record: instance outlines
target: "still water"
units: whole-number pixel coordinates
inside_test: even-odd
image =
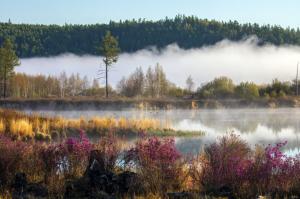
[[[190,110],[181,110],[183,109],[169,110],[148,111],[140,110],[117,110],[109,111],[105,110],[85,111],[36,111],[39,113],[46,116],[62,116],[68,118],[77,118],[81,117],[90,118],[94,116],[124,117],[137,119],[142,118],[152,118],[161,120],[163,123],[167,123],[172,128],[179,130],[190,130],[203,131],[205,132],[205,136],[189,138],[175,138],[177,148],[184,153],[197,153],[204,146],[214,141],[219,137],[227,133],[234,133],[240,135],[242,139],[246,140],[251,146],[255,146],[257,144],[265,145],[272,144],[279,142],[287,141],[288,143],[284,149],[287,154],[292,155],[296,154],[300,152],[300,109],[294,108],[281,108],[277,109],[242,109]]]

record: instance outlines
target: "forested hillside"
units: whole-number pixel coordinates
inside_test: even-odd
[[[156,46],[160,48],[172,43],[176,43],[183,48],[190,48],[213,44],[226,38],[235,41],[239,40],[251,35],[256,35],[261,40],[261,44],[268,42],[276,45],[287,44],[300,45],[300,30],[267,25],[263,26],[256,24],[240,24],[236,21],[224,22],[211,21],[194,17],[177,16],[173,19],[166,19],[158,21],[134,20],[129,21],[111,22],[108,24],[82,25],[65,25],[61,26],[55,25],[39,25],[0,23],[0,46],[6,37],[11,39],[15,42],[17,55],[21,57],[45,56],[56,55],[68,52],[80,55],[85,54],[98,54],[101,41],[106,31],[110,30],[114,36],[118,37],[120,47],[123,52],[132,52],[150,46]]]

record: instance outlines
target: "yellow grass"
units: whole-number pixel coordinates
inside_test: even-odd
[[[50,121],[48,120],[41,120],[40,118],[36,117],[35,117],[31,123],[32,125],[33,131],[37,133],[37,132],[45,134],[48,134],[50,131]]]
[[[32,123],[30,123],[28,119],[16,119],[18,120],[13,119],[10,123],[10,133],[16,136],[33,137],[34,135],[33,131],[33,127]]]
[[[131,128],[144,130],[151,129],[159,129],[161,125],[160,126],[160,121],[155,119],[149,119],[145,118],[147,119],[136,119],[128,120],[129,124]]]
[[[0,134],[6,133],[5,132],[6,128],[5,124],[3,120],[0,120]]]
[[[55,118],[53,122],[52,120],[52,127],[55,129],[60,130],[64,129],[67,125],[67,124],[64,118],[60,117],[56,118]]]
[[[95,117],[91,119],[88,122],[90,128],[98,130],[103,129],[112,129],[117,127],[117,120],[114,118],[107,118]]]
[[[88,120],[87,120],[82,117],[79,119],[67,119],[61,117],[51,120],[41,121],[35,118],[32,123],[34,131],[40,131],[38,132],[48,133],[52,127],[52,129],[61,130],[67,128],[83,129],[104,130],[117,129],[115,128],[122,129],[132,129],[141,130],[156,129],[167,128],[167,125],[162,125],[160,121],[156,119],[151,119],[147,118],[143,119],[127,119],[123,117],[118,119],[111,117],[94,117]]]
[[[47,121],[43,121],[40,127],[40,131],[45,134],[49,134],[50,132],[50,124],[49,120],[45,120]]]
[[[127,118],[121,117],[118,121],[118,127],[122,129],[128,129],[129,127],[128,123],[126,119]]]
[[[70,119],[68,120],[67,121],[67,126],[70,127],[74,128],[79,129],[81,128],[81,124],[79,119]]]
[[[142,119],[131,119],[123,117],[119,118],[109,117],[94,117],[90,119],[86,119],[82,117],[78,119],[68,119],[60,117],[51,118],[47,118],[36,115],[27,115],[20,112],[7,111],[1,112],[0,108],[0,134],[5,132],[13,136],[20,137],[33,137],[39,135],[49,135],[53,132],[66,132],[70,129],[82,129],[88,132],[99,132],[99,133],[124,130],[124,132],[132,130],[134,132],[152,130],[159,130],[168,129],[169,124],[166,122],[162,122],[157,119],[146,118]],[[4,117],[6,121],[7,119],[7,123],[4,122]]]
[[[159,120],[153,119],[146,119],[148,118],[142,119],[128,119],[121,117],[118,121],[118,128],[123,129],[138,129],[142,130],[153,129],[158,129],[162,126]]]

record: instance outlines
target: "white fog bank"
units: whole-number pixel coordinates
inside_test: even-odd
[[[178,85],[185,86],[185,80],[190,74],[198,86],[219,76],[227,76],[233,79],[237,83],[243,81],[253,81],[257,83],[269,83],[275,78],[282,80],[291,80],[295,78],[297,62],[300,60],[300,46],[283,46],[277,47],[273,45],[266,45],[262,47],[257,45],[258,41],[253,37],[246,40],[235,42],[224,40],[214,45],[200,48],[187,50],[179,48],[176,44],[169,45],[163,50],[159,52],[153,48],[141,50],[134,53],[122,53],[109,75],[110,82],[114,87],[123,76],[128,76],[137,67],[141,66],[145,71],[150,66],[154,66],[157,62],[162,65],[167,75],[167,78]],[[82,76],[87,75],[90,79],[97,78],[97,72],[100,66],[103,65],[101,57],[88,55],[83,56],[79,56],[72,54],[65,54],[55,57],[46,57],[21,59],[21,65],[15,69],[18,72],[23,72],[29,74],[59,75],[64,70],[67,74],[78,73]]]

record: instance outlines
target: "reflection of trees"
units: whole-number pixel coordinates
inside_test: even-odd
[[[198,111],[196,115],[193,115],[193,119],[191,119],[191,122],[199,122],[206,126],[214,129],[217,131],[225,131],[228,129],[236,129],[243,133],[251,132],[255,132],[259,124],[260,125],[264,126],[276,133],[286,128],[293,128],[297,134],[299,132],[300,120],[298,119],[300,115],[300,111],[289,111],[289,109],[281,110],[260,109],[254,110],[230,109],[232,110],[210,110]]]
[[[176,146],[179,151],[183,154],[190,155],[195,155],[199,153],[203,148],[206,144],[210,144],[207,142],[206,143],[204,137],[200,137],[198,138],[179,138],[176,143]],[[288,140],[288,142],[286,146],[284,146],[282,150],[286,152],[291,151],[298,151],[300,146],[299,140],[295,139],[291,140]],[[268,146],[269,144],[275,144],[284,140],[274,140],[270,143],[270,140],[259,140],[259,142],[252,145],[249,143],[247,143],[253,147],[256,145],[260,145],[264,147]],[[217,140],[212,140],[212,142],[216,141]]]
[[[74,118],[82,116],[85,117],[102,116],[106,116],[136,118],[152,118],[159,119],[163,121],[170,121],[174,124],[178,123],[183,120],[186,119],[194,123],[200,123],[207,127],[214,129],[219,132],[224,132],[230,129],[236,129],[241,132],[250,133],[256,131],[258,125],[264,126],[276,133],[286,128],[290,128],[294,129],[296,133],[300,132],[300,110],[291,108],[292,109],[241,109],[207,110],[170,110],[166,111],[162,110],[149,111],[133,110],[126,110],[118,111],[114,110],[96,111],[62,111],[64,112],[49,111],[50,115],[60,115]]]
[[[49,111],[50,115],[60,115],[74,118],[82,116],[84,117],[101,116],[106,116],[136,118],[152,118],[159,119],[163,121],[170,121],[174,124],[186,119],[194,123],[200,123],[219,132],[224,132],[230,129],[236,129],[243,133],[255,132],[259,124],[260,125],[264,126],[275,132],[279,132],[285,128],[293,128],[296,133],[300,132],[300,110],[291,108],[292,109],[241,109],[207,110],[170,110],[166,111],[162,110],[149,111],[133,110],[126,110],[118,111],[114,110],[96,111],[62,111],[64,112]]]

